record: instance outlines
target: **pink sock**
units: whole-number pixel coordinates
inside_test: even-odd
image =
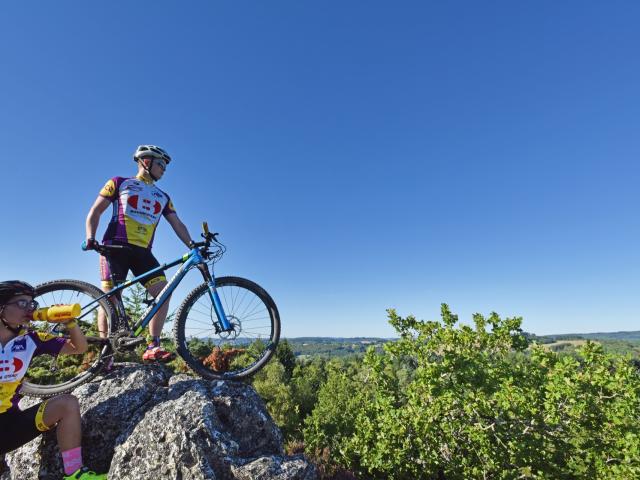
[[[77,447],[72,449],[61,452],[61,455],[63,460],[65,475],[70,475],[79,469],[83,466],[82,458],[81,447]]]

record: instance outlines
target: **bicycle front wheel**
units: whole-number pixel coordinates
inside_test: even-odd
[[[96,300],[104,294],[96,287],[86,282],[72,280],[55,280],[36,286],[36,299],[42,308],[58,304],[69,304],[78,303],[82,306],[81,315],[75,320],[87,338],[89,345],[88,349],[84,354],[74,355],[60,355],[56,356],[42,355],[34,358],[29,368],[27,377],[22,384],[21,393],[33,396],[46,397],[70,391],[94,377],[102,369],[105,357],[112,354],[108,340],[104,338],[109,332],[98,333],[97,320],[98,309],[102,308],[106,313],[107,325],[111,325],[115,315],[112,305],[106,298]],[[56,332],[56,324],[37,322],[32,325],[43,336],[53,335],[65,338],[70,338],[65,331]]]
[[[233,328],[233,331],[221,332],[218,325],[218,321],[207,284],[202,284],[190,292],[179,308],[173,331],[176,343],[177,351],[191,369],[204,378],[237,380],[249,377],[262,368],[274,354],[280,336],[280,322],[278,310],[273,300],[265,290],[255,283],[239,277],[221,277],[216,280],[216,289],[227,317]]]

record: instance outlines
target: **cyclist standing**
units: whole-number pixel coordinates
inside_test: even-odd
[[[27,329],[38,304],[33,299],[35,291],[31,285],[20,281],[5,281],[0,284],[0,458],[5,454],[27,443],[42,433],[55,427],[59,449],[61,453],[66,479],[89,480],[102,480],[107,478],[106,474],[97,474],[83,466],[81,447],[81,419],[78,401],[73,395],[64,394],[53,397],[24,410],[19,410],[20,390],[21,384],[33,357],[44,354],[54,355],[63,354],[83,354],[87,348],[86,338],[73,320],[64,324],[69,334],[69,339]]]
[[[190,247],[193,241],[186,227],[179,218],[168,195],[157,187],[155,183],[162,177],[171,159],[165,150],[153,145],[140,145],[132,157],[139,167],[136,177],[114,177],[107,181],[90,210],[86,220],[86,245],[89,250],[96,245],[95,235],[101,214],[112,204],[113,210],[112,216],[103,238],[103,245],[122,245],[128,248],[109,254],[109,260],[103,256],[100,257],[100,267],[103,292],[107,292],[113,288],[111,279],[112,275],[118,283],[125,281],[129,269],[136,277],[160,265],[151,250],[156,228],[161,216],[164,216],[182,242]],[[153,361],[169,361],[173,355],[161,347],[160,336],[167,314],[169,303],[167,300],[154,316],[149,325],[151,338],[142,360]],[[145,288],[155,298],[167,284],[166,277],[162,272],[154,276],[143,280]],[[101,335],[108,331],[105,311],[99,308],[98,324]]]

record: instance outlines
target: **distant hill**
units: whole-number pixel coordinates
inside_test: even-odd
[[[353,355],[364,354],[369,346],[378,347],[392,339],[387,339],[371,337],[296,337],[294,338],[286,338],[290,345],[295,355],[299,357],[312,356],[335,357],[344,357]]]
[[[293,338],[286,338],[296,356],[301,358],[318,356],[327,358],[338,357],[346,357],[364,354],[369,347],[381,348],[384,343],[395,340],[391,338],[363,337],[295,337]],[[571,351],[587,340],[601,342],[607,351],[624,354],[630,354],[635,358],[640,358],[640,331],[621,331],[616,332],[579,333],[546,335],[541,336],[527,333],[530,338],[542,344],[548,344],[553,351]]]
[[[640,331],[621,331],[617,332],[608,332],[586,333],[568,334],[546,335],[538,338],[546,338],[551,339],[554,341],[565,340],[580,339],[603,340],[613,340],[624,341],[633,343],[640,342]]]

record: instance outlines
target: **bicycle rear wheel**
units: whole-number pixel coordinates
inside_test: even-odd
[[[73,280],[55,280],[36,286],[36,298],[42,308],[57,304],[66,304],[79,303],[82,308],[81,313],[76,322],[87,338],[89,345],[87,352],[77,355],[61,355],[57,356],[43,355],[34,358],[29,368],[27,377],[21,386],[21,393],[33,396],[46,397],[69,391],[93,378],[103,367],[106,357],[112,354],[108,339],[100,337],[97,326],[97,314],[99,308],[103,308],[107,316],[107,324],[111,326],[115,315],[112,304],[105,298],[95,301],[104,294],[97,287],[85,282]],[[56,332],[56,325],[44,322],[33,322],[34,329],[45,334],[69,338],[67,332]]]
[[[279,340],[280,330],[280,322],[278,310],[273,300],[265,290],[255,283],[239,277],[221,277],[216,280],[216,289],[227,317],[233,327],[232,332],[220,332],[216,330],[217,318],[209,292],[207,284],[202,284],[190,292],[179,308],[173,332],[178,353],[192,370],[204,378],[236,380],[246,378],[254,374],[266,364],[274,353]]]

